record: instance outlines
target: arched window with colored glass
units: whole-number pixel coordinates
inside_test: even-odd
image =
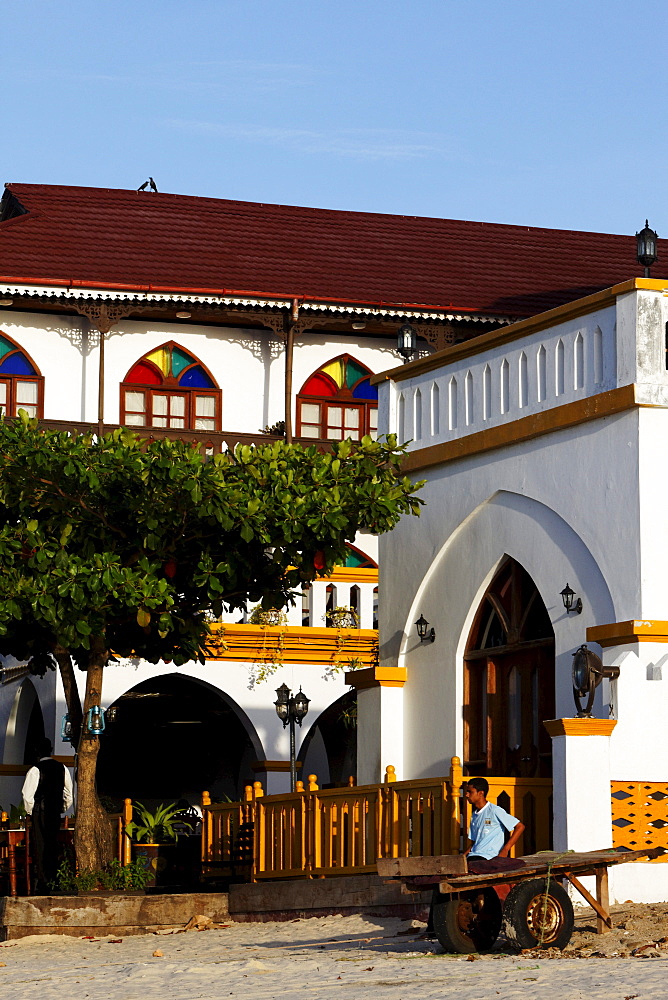
[[[345,354],[325,364],[306,380],[297,399],[297,435],[303,438],[330,440],[341,440],[347,438],[359,440],[366,435],[377,437],[377,388],[370,383],[371,371],[355,359]]]
[[[44,380],[36,366],[26,353],[4,333],[0,335],[0,411],[4,416],[15,417],[20,409],[25,410],[30,417],[43,417],[43,392]]]
[[[221,392],[210,373],[200,361],[177,344],[170,342],[148,353],[131,368],[121,386],[121,423],[126,426],[161,428],[180,430],[216,431],[221,429]]]

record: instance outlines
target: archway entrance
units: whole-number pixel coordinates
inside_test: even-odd
[[[349,691],[338,699],[320,714],[317,721],[306,736],[299,751],[299,759],[303,762],[300,777],[307,777],[309,772],[317,773],[320,787],[346,787],[351,776],[356,779],[357,769],[357,697],[355,691]]]
[[[149,804],[177,801],[183,797],[192,803],[198,801],[203,790],[209,790],[213,801],[240,799],[245,784],[255,780],[250,762],[261,756],[239,715],[219,691],[195,679],[178,675],[167,675],[142,682],[119,698],[114,704],[118,714],[101,737],[98,764],[98,788],[100,795],[112,800],[108,805],[118,805],[125,796]]]
[[[4,743],[3,764],[35,764],[38,743],[45,737],[44,720],[38,696],[33,684],[27,677],[16,692],[9,718]]]
[[[515,560],[507,558],[483,598],[471,630],[464,660],[464,768],[469,775],[501,775],[513,777],[552,777],[551,740],[544,728],[543,721],[554,717],[555,702],[554,653],[554,634],[548,613],[533,580]]]

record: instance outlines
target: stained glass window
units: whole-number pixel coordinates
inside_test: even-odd
[[[31,359],[14,343],[4,335],[0,335],[0,412],[7,416],[17,416],[19,408],[25,410],[30,417],[40,417],[43,404],[43,379]]]
[[[163,428],[176,430],[189,429],[208,431],[220,430],[221,417],[221,394],[212,377],[199,360],[181,347],[171,342],[148,353],[130,369],[121,388],[121,422],[129,426]]]
[[[351,544],[347,544],[346,549],[346,553],[345,566],[349,568],[377,568],[377,564],[363,552]]]
[[[298,435],[304,438],[328,440],[341,440],[348,437],[357,440],[367,434],[375,438],[377,433],[377,388],[370,383],[371,371],[358,361],[346,354],[328,362],[306,380],[297,399]]]

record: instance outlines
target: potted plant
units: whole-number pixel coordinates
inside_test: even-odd
[[[174,865],[174,850],[179,836],[176,829],[177,817],[182,811],[174,802],[170,805],[161,804],[152,812],[141,803],[136,802],[134,806],[135,819],[126,825],[126,833],[133,841],[133,855],[135,860],[140,862],[151,878],[147,883],[148,888],[169,883],[170,868]]]
[[[358,627],[358,614],[352,606],[337,606],[326,613],[325,617],[329,626],[341,629],[345,628],[349,629]]]
[[[265,609],[260,605],[256,605],[252,610],[248,620],[249,624],[271,627],[283,626],[287,624],[287,615],[284,611],[275,608]]]

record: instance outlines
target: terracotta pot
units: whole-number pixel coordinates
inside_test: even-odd
[[[152,876],[151,880],[147,883],[146,888],[152,888],[170,883],[170,872],[173,867],[177,844],[133,844],[133,858],[142,860],[142,865]]]

